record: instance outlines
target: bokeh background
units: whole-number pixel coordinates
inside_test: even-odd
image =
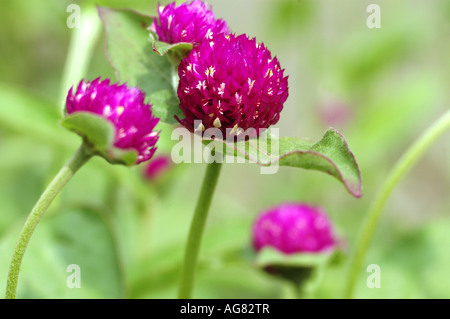
[[[288,284],[257,269],[251,247],[251,226],[258,212],[283,202],[305,202],[321,206],[328,212],[339,235],[346,244],[342,258],[326,268],[309,296],[316,298],[340,298],[346,277],[348,255],[352,252],[361,224],[371,202],[397,159],[422,131],[450,107],[450,2],[446,0],[425,1],[401,0],[392,1],[260,0],[210,0],[218,18],[225,18],[234,32],[248,34],[267,45],[289,74],[290,96],[277,126],[282,136],[296,136],[318,140],[330,125],[345,135],[363,173],[364,197],[354,199],[337,180],[318,172],[282,167],[276,175],[261,175],[258,166],[250,164],[229,164],[224,167],[210,214],[201,253],[194,298],[290,298],[293,294]],[[34,234],[23,262],[18,293],[18,298],[175,298],[181,261],[190,221],[205,168],[203,164],[175,165],[156,180],[148,181],[143,176],[144,165],[131,169],[107,164],[103,159],[95,158],[77,174],[53,204]],[[0,3],[0,295],[4,295],[8,268],[14,245],[28,213],[51,178],[78,147],[80,138],[60,127],[64,67],[73,30],[66,26],[68,0],[7,0]],[[364,265],[377,264],[381,267],[381,289],[369,289],[366,284],[367,272],[363,268],[356,292],[357,298],[449,298],[450,291],[450,136],[448,132],[432,146],[398,186],[388,202]],[[115,78],[104,54],[104,38],[102,33],[97,41],[85,77],[91,79],[101,76]],[[153,15],[158,1],[100,0],[101,5],[132,8]],[[381,29],[368,29],[366,7],[372,2],[381,6]],[[81,266],[81,289],[69,289],[66,284],[70,263]],[[161,126],[163,133],[157,155],[169,154],[174,142],[170,141],[171,126]],[[89,3],[78,1],[82,13]]]

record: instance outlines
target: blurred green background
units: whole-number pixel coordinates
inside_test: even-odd
[[[341,296],[346,276],[347,257],[354,247],[360,226],[370,204],[396,160],[422,131],[450,107],[450,2],[446,0],[424,1],[400,0],[393,1],[257,0],[210,1],[218,18],[225,18],[234,32],[248,34],[267,45],[289,75],[290,95],[277,125],[282,136],[305,137],[318,140],[330,125],[345,135],[360,165],[363,177],[364,195],[361,199],[352,198],[337,180],[318,172],[282,167],[276,175],[261,175],[258,166],[250,164],[225,164],[212,207],[203,243],[194,294],[195,298],[286,298],[291,296],[288,284],[255,268],[251,242],[251,226],[258,212],[286,201],[301,201],[322,206],[331,217],[340,236],[346,243],[344,258],[326,269],[309,297],[334,298]],[[142,175],[143,166],[132,169],[110,165],[100,158],[96,158],[80,170],[53,204],[33,235],[23,262],[18,291],[18,298],[175,298],[182,256],[188,229],[205,166],[201,164],[178,165],[155,182],[146,181]],[[59,126],[64,67],[73,30],[66,26],[68,1],[6,0],[0,6],[0,295],[4,295],[9,264],[16,241],[27,215],[49,181],[80,144],[80,138]],[[450,298],[450,136],[448,132],[432,147],[395,190],[388,202],[364,265],[377,264],[381,266],[381,289],[369,289],[366,284],[367,272],[363,268],[356,292],[357,298]],[[115,77],[103,51],[104,37],[100,34],[85,78]],[[129,7],[150,14],[155,14],[157,1],[104,0],[96,2],[106,6]],[[371,2],[381,6],[381,29],[369,29],[366,25],[367,7]],[[81,289],[69,289],[66,284],[70,263],[81,266]],[[157,155],[171,154],[170,127],[164,125]],[[82,13],[88,3],[78,1]]]

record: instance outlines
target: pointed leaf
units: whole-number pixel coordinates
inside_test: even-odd
[[[147,27],[153,22],[153,18],[139,13],[128,10],[119,10],[102,7],[98,7],[99,16],[102,20],[105,27],[106,41],[105,47],[107,56],[116,73],[117,78],[121,83],[126,82],[130,86],[136,86],[147,94],[148,102],[152,104],[154,108],[154,115],[166,123],[171,124],[177,123],[174,115],[183,118],[174,86],[177,74],[175,72],[174,67],[167,57],[162,57],[154,52],[149,36],[150,32]]]
[[[167,54],[175,66],[178,66],[180,62],[185,56],[189,54],[193,47],[191,43],[184,42],[172,44],[160,41],[158,41],[156,35],[150,32],[150,40],[152,43],[152,47],[155,52],[161,56],[165,56]]]
[[[329,129],[320,141],[316,143],[297,138],[286,137],[284,138],[278,138],[271,136],[267,132],[262,133],[258,139],[251,139],[234,143],[217,139],[213,142],[222,144],[222,146],[215,144],[213,147],[217,150],[223,149],[226,154],[244,158],[262,166],[267,166],[279,164],[281,166],[286,166],[317,170],[333,176],[343,183],[346,188],[354,197],[362,197],[362,180],[359,168],[354,156],[350,150],[344,136],[340,133],[333,129]]]

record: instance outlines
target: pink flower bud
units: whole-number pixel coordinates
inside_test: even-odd
[[[73,86],[69,91],[66,101],[67,115],[79,112],[88,112],[98,115],[111,122],[115,128],[115,135],[114,146],[125,150],[134,149],[138,154],[137,160],[136,164],[149,160],[153,155],[156,149],[155,145],[159,137],[159,133],[154,130],[159,120],[153,116],[151,109],[151,105],[143,103],[146,95],[137,88],[129,88],[125,85],[111,84],[109,79],[101,80],[98,78],[91,82],[85,81],[81,81],[76,89]]]

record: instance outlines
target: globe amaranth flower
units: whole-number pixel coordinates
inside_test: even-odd
[[[253,245],[255,250],[259,251],[265,247],[269,246],[285,254],[304,253],[315,253],[333,250],[337,244],[333,232],[332,224],[325,213],[321,208],[301,203],[288,203],[277,206],[262,213],[255,222],[253,228]]]
[[[170,156],[166,155],[161,155],[153,158],[147,165],[144,172],[145,178],[149,180],[150,181],[155,181],[159,179],[160,177],[165,175],[170,169],[172,165],[172,161]]]
[[[159,121],[159,119],[154,117],[151,110],[151,105],[144,103],[145,94],[136,87],[132,88],[128,88],[126,84],[111,84],[109,79],[102,80],[99,77],[91,82],[82,80],[76,89],[73,86],[69,91],[66,101],[66,106],[67,114],[70,115],[80,112],[88,112],[99,116],[107,120],[112,123],[115,129],[114,146],[120,149],[127,150],[135,150],[137,153],[137,159],[136,164],[149,160],[153,155],[156,150],[155,144],[159,137],[159,132],[153,130]]]
[[[288,80],[276,57],[272,57],[271,52],[262,44],[258,44],[254,38],[250,39],[245,35],[236,36],[231,34],[218,36],[212,41],[205,41],[196,48],[180,63],[178,71],[180,80],[177,92],[180,102],[180,106],[185,118],[178,121],[192,132],[212,128],[221,129],[223,136],[236,135],[250,128],[256,129],[256,135],[260,134],[260,129],[264,129],[276,123],[279,119],[283,105],[288,96]],[[196,127],[196,120],[202,120],[201,128]]]
[[[228,27],[225,21],[221,19],[216,19],[211,6],[204,2],[199,0],[183,3],[177,6],[175,2],[169,4],[165,6],[158,6],[158,12],[159,20],[157,16],[149,29],[155,31],[160,41],[172,44],[183,42],[191,43],[195,46],[199,45],[204,39],[212,40],[216,35],[229,32]]]

